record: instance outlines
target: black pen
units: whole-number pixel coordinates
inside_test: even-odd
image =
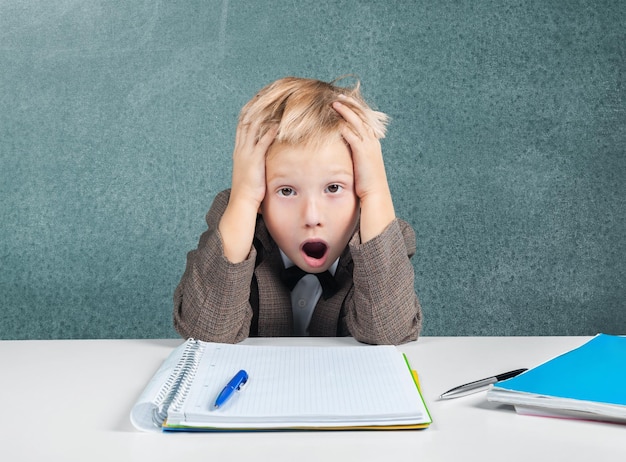
[[[440,395],[438,399],[449,399],[464,396],[481,391],[489,385],[504,380],[514,377],[526,371],[528,369],[518,369],[512,371],[464,384],[451,389]]]

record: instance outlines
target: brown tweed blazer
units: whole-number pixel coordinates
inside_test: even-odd
[[[253,245],[247,260],[234,265],[225,258],[218,229],[219,222],[228,202],[229,190],[218,193],[206,217],[208,228],[202,235],[197,249],[188,253],[186,269],[174,295],[174,326],[183,337],[192,337],[207,341],[229,343],[239,342],[250,336],[294,336],[290,292],[280,281],[278,276],[283,265],[278,248],[266,229],[262,216],[258,216]],[[372,344],[399,344],[416,339],[421,328],[422,315],[418,299],[414,289],[414,271],[409,259],[415,252],[415,233],[405,221],[395,219],[382,234],[362,245],[357,231],[340,258],[335,276],[340,286],[339,292],[327,300],[320,298],[313,313],[309,328],[310,336],[340,336],[351,335],[359,341]]]

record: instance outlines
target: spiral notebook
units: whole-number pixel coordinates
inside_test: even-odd
[[[212,343],[189,339],[172,352],[147,385],[131,412],[131,422],[139,430],[186,430],[190,431],[265,430],[415,429],[427,427],[432,421],[419,388],[416,375],[410,368],[406,357],[393,346],[264,346]],[[248,382],[225,406],[215,409],[213,405],[218,394],[239,369],[247,370],[249,377]]]

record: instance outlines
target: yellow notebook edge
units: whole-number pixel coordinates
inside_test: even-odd
[[[430,423],[398,425],[383,425],[377,426],[365,425],[361,426],[357,425],[353,426],[304,426],[282,427],[270,427],[266,428],[254,427],[246,428],[224,427],[215,427],[199,426],[201,427],[178,425],[168,425],[165,420],[161,429],[166,432],[173,431],[202,432],[274,432],[307,431],[380,431],[403,430],[417,430],[429,428]]]
[[[416,387],[424,408],[428,416],[428,423],[420,424],[420,428],[427,428],[432,422],[432,417],[429,410],[427,405],[423,396],[422,390],[417,371],[412,368],[408,359],[405,353],[402,353],[403,357],[408,368],[410,372]]]

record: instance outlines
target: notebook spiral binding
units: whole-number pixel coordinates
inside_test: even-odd
[[[168,414],[168,409],[180,409],[184,401],[187,396],[197,370],[204,347],[199,341],[191,338],[187,340],[185,348],[180,359],[175,368],[161,388],[157,396],[155,401],[157,405],[153,412],[153,422],[159,427],[161,427]]]

